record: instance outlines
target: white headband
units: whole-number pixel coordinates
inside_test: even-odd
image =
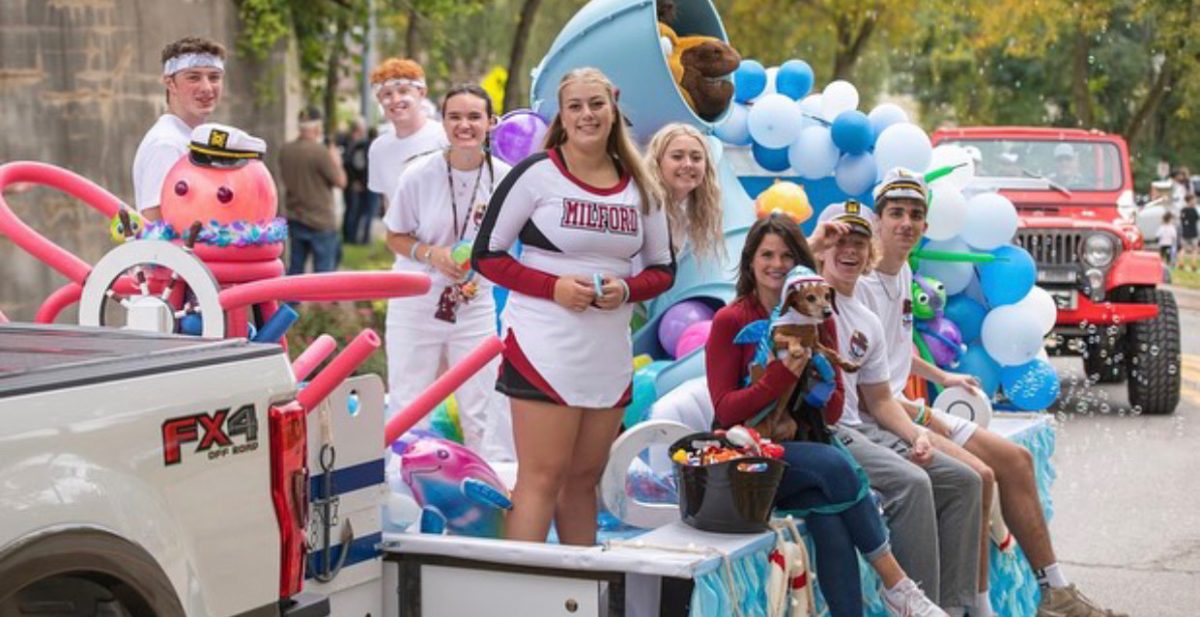
[[[182,70],[197,68],[215,68],[222,71],[224,70],[224,61],[216,55],[205,53],[186,53],[168,59],[164,64],[164,68],[163,72],[164,76],[170,76]]]
[[[396,78],[394,79],[389,79],[379,83],[372,84],[372,88],[373,94],[377,95],[384,87],[395,87],[410,86],[416,88],[426,88],[426,84],[423,80],[415,79]]]

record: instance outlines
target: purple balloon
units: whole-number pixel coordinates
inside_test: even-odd
[[[660,321],[658,329],[659,342],[668,353],[673,353],[677,349],[680,338],[686,329],[694,323],[712,319],[714,315],[713,309],[700,300],[684,300],[673,305],[664,313]]]
[[[965,351],[961,334],[957,326],[950,320],[941,315],[932,319],[920,322],[918,328],[925,343],[935,363],[941,368],[951,368],[957,366],[959,359]]]
[[[491,140],[493,153],[507,164],[514,165],[539,149],[548,129],[548,124],[543,118],[530,110],[514,110],[503,116],[492,133]]]

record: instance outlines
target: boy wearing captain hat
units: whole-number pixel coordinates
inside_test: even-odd
[[[162,53],[162,81],[166,90],[167,110],[144,136],[137,150],[132,169],[135,203],[144,218],[155,221],[161,218],[159,203],[163,181],[171,168],[188,150],[192,129],[206,122],[212,114],[222,95],[226,49],[218,43],[199,37],[185,37],[166,46]]]

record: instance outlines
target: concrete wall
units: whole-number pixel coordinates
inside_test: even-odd
[[[194,34],[224,42],[232,56],[226,67],[225,95],[213,120],[233,124],[267,140],[270,156],[283,143],[289,111],[298,107],[288,78],[295,75],[289,53],[279,52],[262,64],[236,57],[237,19],[233,0],[0,0],[0,163],[18,160],[42,161],[70,169],[105,188],[127,203],[133,204],[131,164],[142,135],[165,109],[160,57],[161,49],[172,40]],[[37,188],[19,193],[8,192],[3,196],[24,222],[91,264],[111,247],[105,219],[98,212],[53,189]],[[12,319],[30,320],[44,298],[67,281],[0,235],[0,309]],[[270,102],[261,99],[262,92],[270,93]]]

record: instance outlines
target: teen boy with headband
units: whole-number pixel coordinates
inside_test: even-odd
[[[408,161],[417,155],[446,148],[450,145],[442,126],[428,120],[422,104],[427,94],[424,71],[420,65],[412,60],[392,58],[385,61],[371,73],[371,83],[374,94],[392,128],[384,131],[371,143],[368,153],[368,189],[382,195],[385,211],[393,197],[400,177]]]

